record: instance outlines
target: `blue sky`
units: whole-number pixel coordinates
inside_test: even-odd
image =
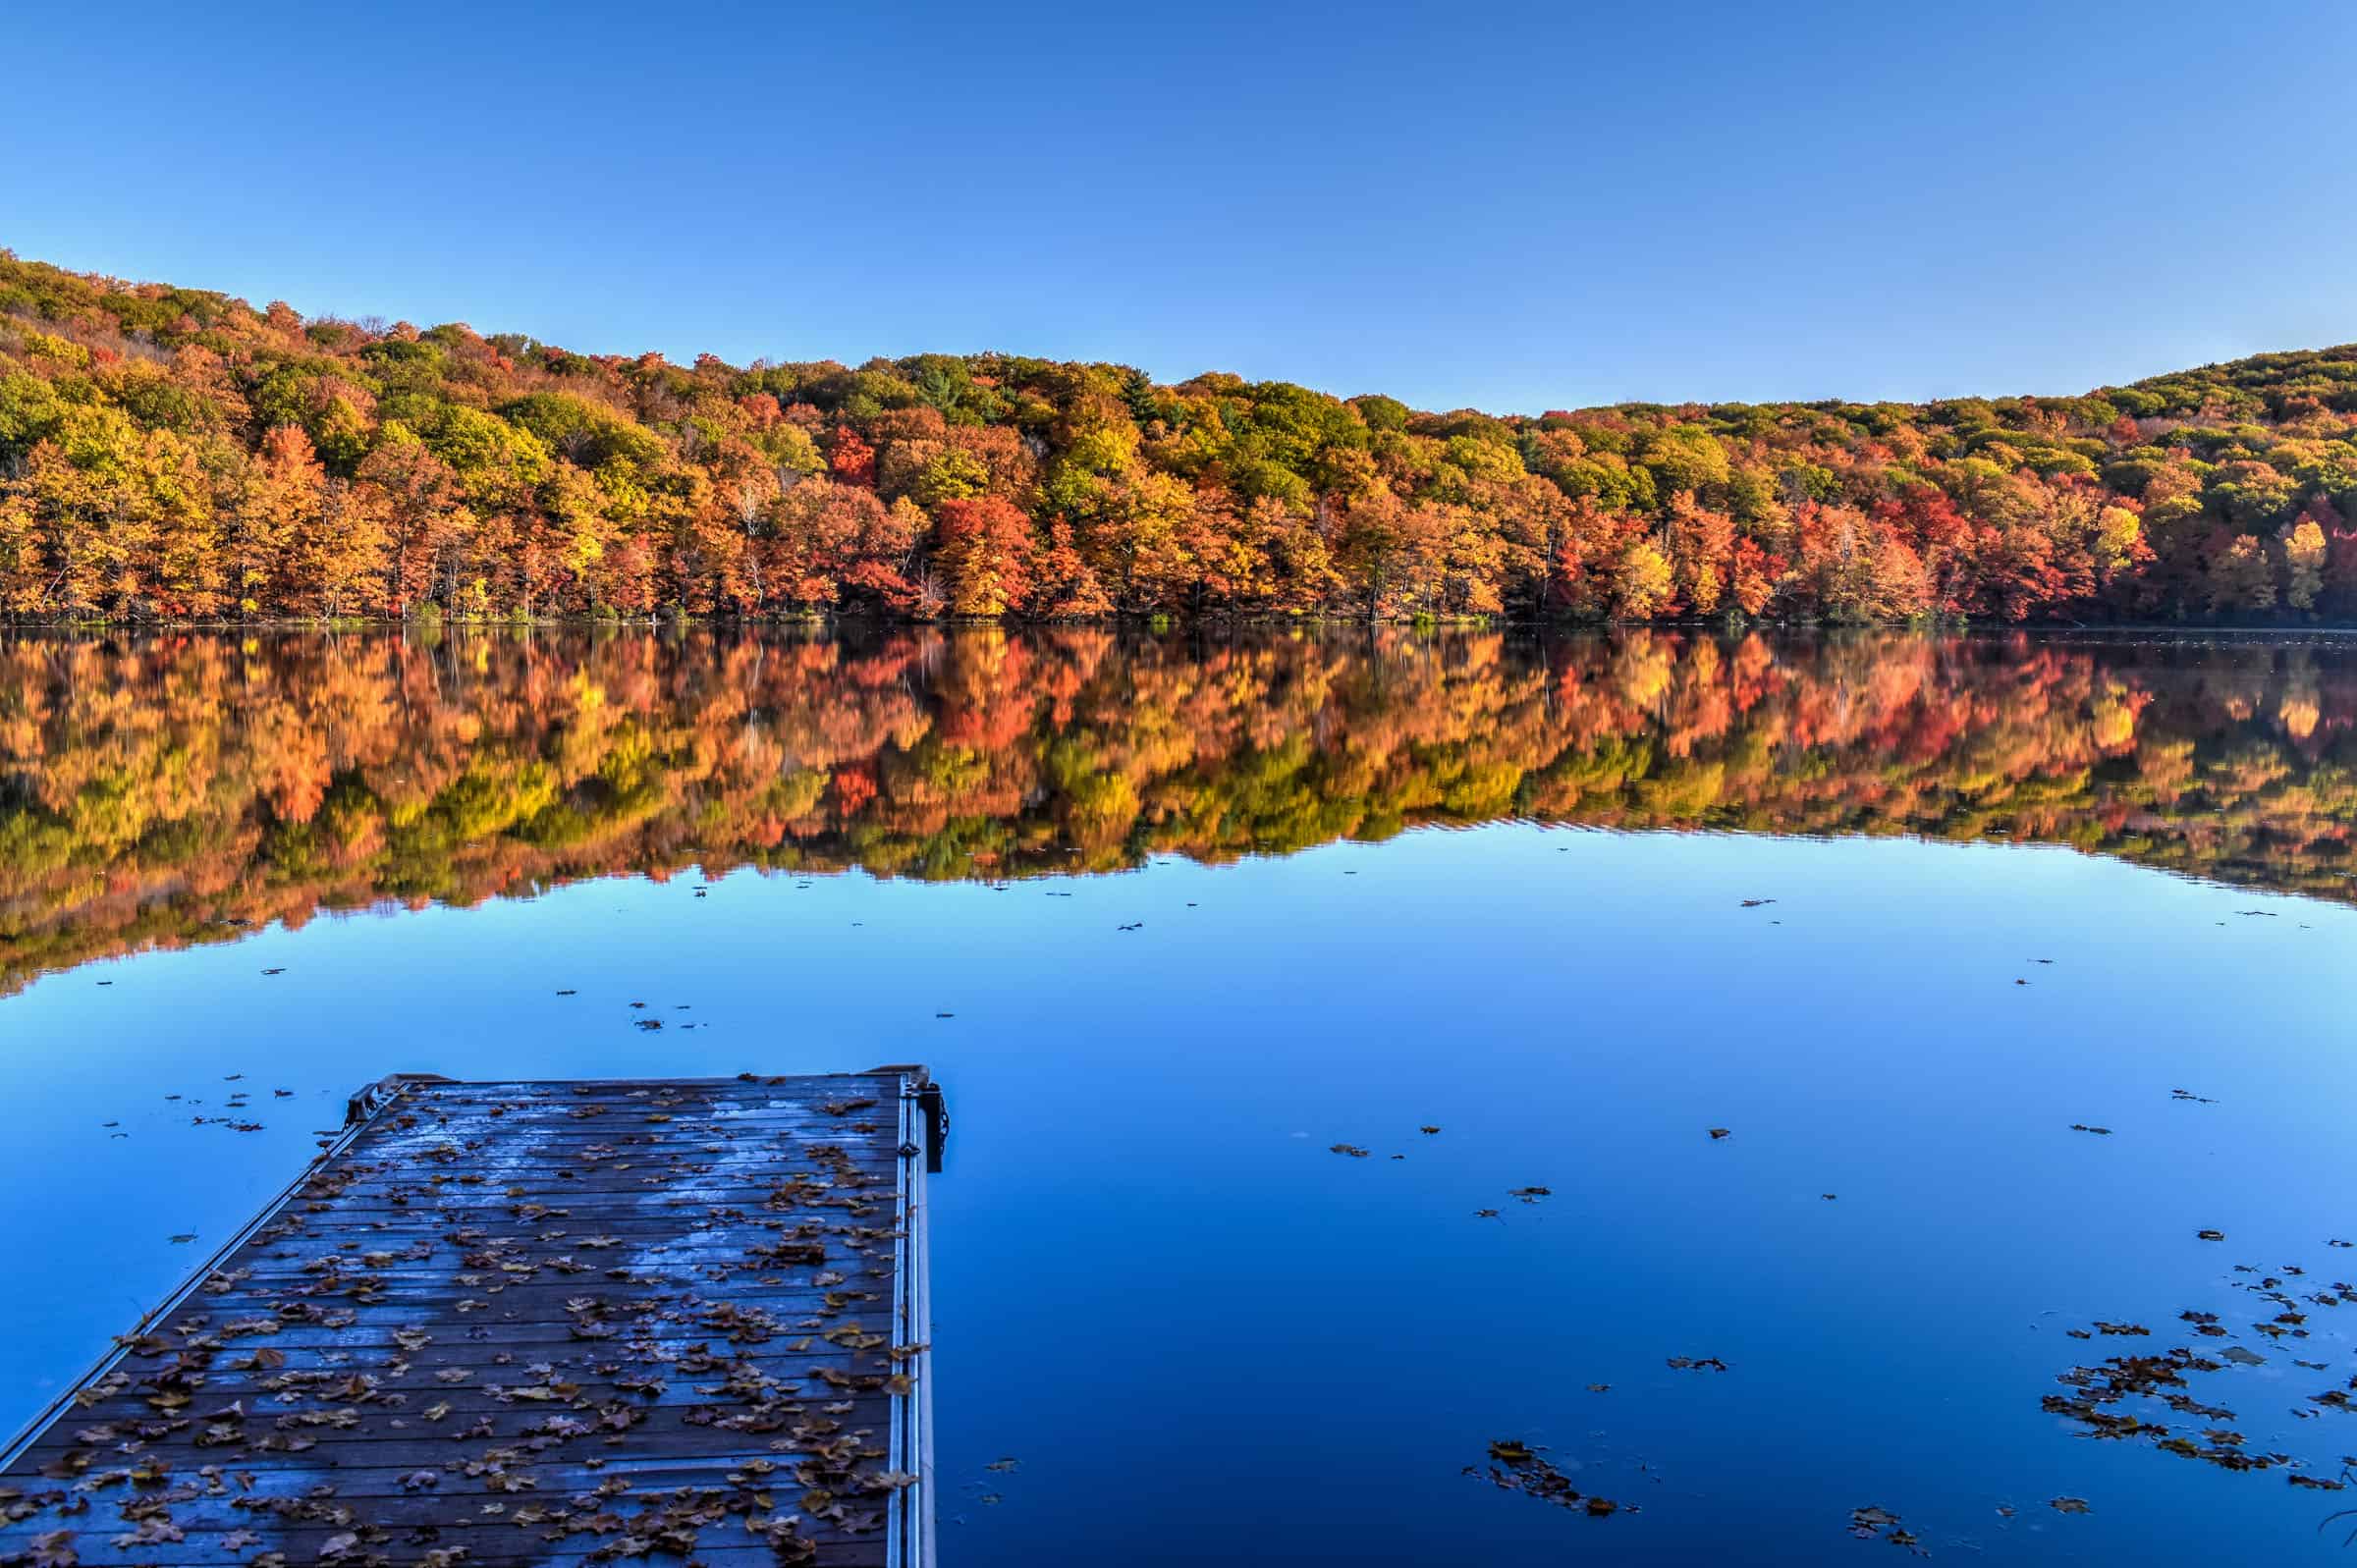
[[[467,322],[592,351],[808,358],[987,349],[1134,363],[1167,380],[1213,368],[1418,404],[1528,411],[1601,402],[2067,392],[2245,352],[2357,340],[2357,178],[2345,109],[2357,60],[2357,8],[2332,4],[1549,6],[1292,8],[575,6],[562,12],[422,0],[387,17],[354,7],[31,6],[13,19],[0,131],[0,245],[72,267],[288,299],[303,311]]]

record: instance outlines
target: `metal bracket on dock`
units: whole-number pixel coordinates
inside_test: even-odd
[[[943,1170],[943,1158],[950,1121],[942,1089],[931,1078],[928,1068],[918,1064],[886,1064],[870,1070],[875,1073],[899,1073],[904,1078],[904,1097],[917,1102],[926,1123],[926,1142],[924,1151],[927,1173],[938,1174]]]
[[[927,1132],[926,1164],[928,1173],[940,1173],[943,1167],[943,1155],[950,1123],[943,1092],[939,1084],[927,1081],[915,1090],[919,1108],[925,1117]]]
[[[387,1075],[357,1091],[348,1098],[345,1125],[348,1129],[366,1121],[413,1083],[446,1083],[454,1081],[440,1074],[396,1072]]]

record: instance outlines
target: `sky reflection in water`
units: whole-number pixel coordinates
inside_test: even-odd
[[[2251,1264],[2308,1295],[2357,1275],[2356,1223],[2344,995],[2357,913],[2271,889],[2336,890],[2357,662],[2330,647],[1984,642],[1737,643],[1664,637],[1543,649],[1491,639],[1212,647],[914,637],[847,645],[345,643],[8,648],[1,802],[12,975],[160,940],[203,944],[47,975],[0,1004],[20,1119],[0,1155],[14,1260],[37,1283],[0,1305],[0,1400],[26,1414],[294,1172],[354,1086],[396,1068],[471,1077],[817,1070],[924,1059],[948,1085],[957,1120],[933,1232],[946,1561],[1816,1562],[1890,1549],[1846,1537],[1851,1508],[1890,1508],[1938,1555],[2011,1562],[2343,1560],[2319,1519],[2352,1498],[2085,1435],[2039,1407],[2062,1372],[2114,1353],[2243,1344],[2267,1360],[2196,1379],[2257,1452],[2291,1453],[2323,1480],[2357,1446],[2357,1417],[2308,1402],[2357,1374],[2343,1308],[2307,1307],[2304,1340],[2269,1341]],[[795,873],[585,881],[527,896],[255,931],[210,924],[381,892],[529,892],[532,879],[687,866],[697,859],[992,876],[1079,862],[1126,873],[971,881]],[[1336,833],[1505,812],[1624,827],[1718,824],[2070,837],[2111,852],[2002,842],[1590,830],[1519,820],[1352,843]],[[1642,1509],[1594,1521],[1467,1479],[1495,1437],[1542,1443],[1578,1486]],[[252,1089],[262,1133],[190,1122]],[[1227,856],[1283,834],[1300,852],[1202,865],[1157,846]],[[2206,866],[2262,888],[2164,876],[2130,858]],[[2068,1338],[2099,1320],[2150,1325],[2150,1339]],[[2217,1311],[2232,1339],[2192,1338],[2184,1310]],[[539,794],[521,818],[484,781]]]

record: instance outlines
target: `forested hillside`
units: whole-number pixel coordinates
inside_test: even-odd
[[[0,251],[0,615],[65,619],[867,613],[901,617],[1093,618],[1117,614],[1669,618],[2301,621],[2357,614],[2357,347],[2251,358],[2077,396],[1884,404],[1626,406],[1522,416],[1418,411],[1383,395],[1346,399],[1212,372],[1167,387],[1132,369],[990,354],[745,366],[570,351],[511,333],[315,318],[195,291],[77,275]]]

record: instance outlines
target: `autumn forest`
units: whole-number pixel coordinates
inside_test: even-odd
[[[869,616],[1086,621],[1120,616],[1658,620],[2300,622],[2357,618],[2357,348],[2273,354],[2075,395],[1897,404],[1632,405],[1526,416],[1418,411],[1380,394],[1347,398],[1212,372],[1167,387],[1130,368],[988,354],[745,366],[564,351],[518,334],[303,316],[204,292],[79,275],[0,251],[0,616],[19,620],[155,622],[270,620]]]

